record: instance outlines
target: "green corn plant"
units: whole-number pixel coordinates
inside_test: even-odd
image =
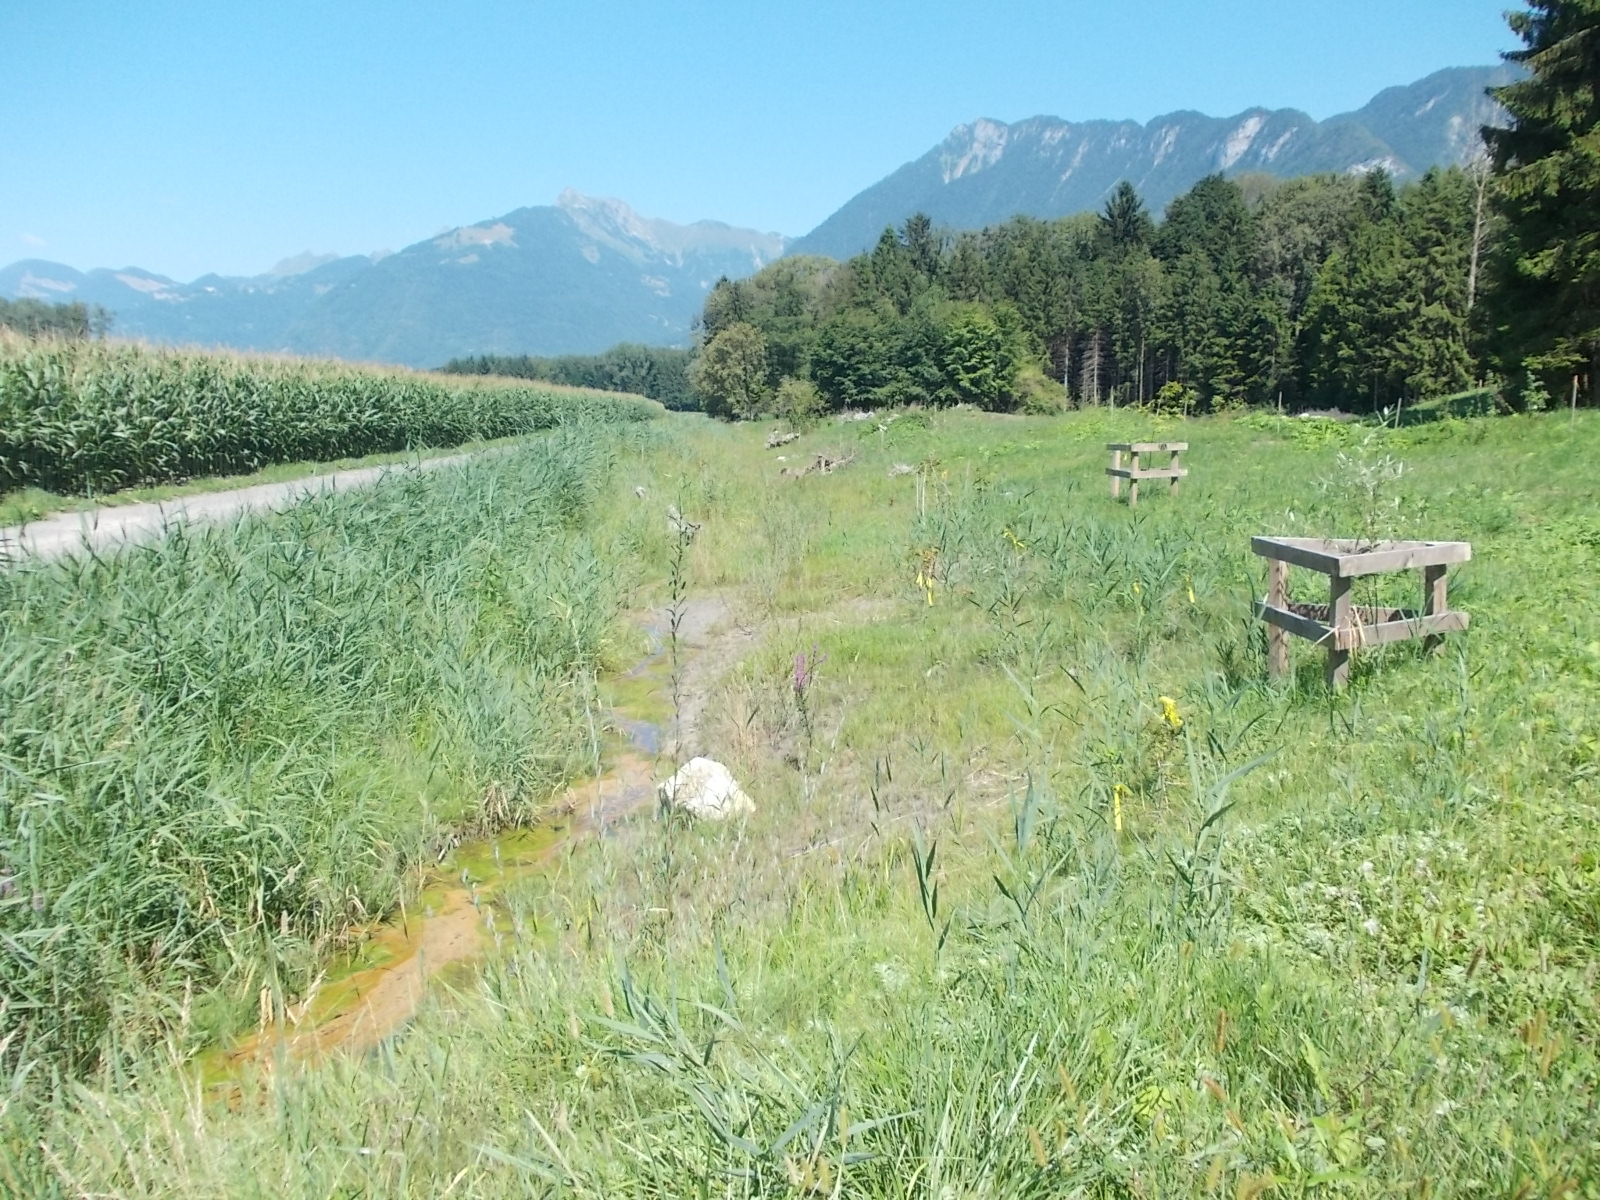
[[[3,334],[0,338],[0,491],[27,486],[80,494],[105,493],[132,486],[174,482],[197,476],[248,472],[276,462],[317,461],[502,438],[593,421],[607,423],[647,420],[661,412],[660,406],[643,398],[480,377],[439,377],[397,370],[92,343],[36,341]]]

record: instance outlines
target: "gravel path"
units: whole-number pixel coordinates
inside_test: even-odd
[[[49,559],[79,552],[158,538],[168,526],[182,522],[221,522],[245,513],[281,510],[320,493],[345,491],[369,485],[391,472],[432,469],[462,462],[475,455],[462,454],[328,473],[285,482],[177,497],[163,501],[111,506],[86,511],[57,514],[32,523],[0,529],[0,562]]]

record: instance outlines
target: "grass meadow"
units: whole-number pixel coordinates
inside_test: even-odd
[[[469,468],[413,476],[235,528],[177,535],[155,548],[0,576],[6,966],[0,1191],[37,1196],[1600,1196],[1600,653],[1597,413],[1441,419],[1392,428],[1255,415],[1182,421],[1103,411],[1027,419],[958,412],[822,425],[779,451],[762,447],[767,429],[685,417],[603,434],[574,432]],[[640,815],[503,889],[483,913],[494,951],[437,983],[415,1022],[371,1053],[259,1071],[224,1103],[192,1066],[197,1052],[250,1022],[262,987],[285,1003],[360,916],[395,904],[451,835],[526,821],[606,754],[608,705],[657,718],[684,700],[678,685],[619,677],[649,649],[637,615],[677,598],[715,598],[730,613],[698,705],[697,747],[728,763],[758,805],[755,816],[715,826]],[[1348,691],[1325,690],[1320,652],[1296,642],[1293,678],[1270,685],[1251,601],[1265,586],[1251,534],[1468,539],[1474,559],[1451,572],[1451,601],[1473,618],[1435,657],[1408,643],[1358,655]],[[1184,437],[1191,474],[1176,499],[1151,486],[1133,511],[1108,498],[1105,441]],[[1358,584],[1357,603],[1417,603],[1418,579]],[[855,458],[832,474],[781,476],[818,453]],[[702,529],[684,546],[662,513],[669,503]]]

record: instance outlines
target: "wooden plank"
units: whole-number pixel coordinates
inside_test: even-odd
[[[1464,542],[1435,542],[1431,543],[1402,543],[1392,548],[1382,548],[1365,552],[1339,552],[1337,572],[1342,576],[1352,577],[1470,561],[1471,545]]]
[[[1331,642],[1334,632],[1331,627],[1312,618],[1305,617],[1273,604],[1269,600],[1255,602],[1255,615],[1270,625],[1320,645]]]
[[[1107,473],[1112,476],[1111,485],[1111,494],[1113,499],[1120,498],[1122,449],[1115,444],[1110,447],[1112,454],[1112,464]]]
[[[1252,538],[1252,551],[1260,556],[1279,559],[1327,574],[1350,577],[1469,561],[1471,557],[1470,542],[1386,542],[1371,550],[1356,550],[1359,543],[1351,539],[1318,539],[1257,536]]]
[[[1330,689],[1341,689],[1347,684],[1349,675],[1349,648],[1341,643],[1349,636],[1351,622],[1351,578],[1339,575],[1330,575],[1329,625],[1333,628],[1334,638],[1328,643],[1326,671],[1326,680]]]
[[[1377,623],[1357,623],[1348,629],[1335,631],[1337,644],[1344,650],[1383,645],[1422,637],[1430,647],[1439,639],[1439,635],[1466,631],[1469,625],[1469,613],[1448,612]]]
[[[1424,568],[1423,573],[1424,589],[1424,615],[1435,616],[1448,612],[1446,568],[1442,565],[1432,565]],[[1425,639],[1425,649],[1433,654],[1442,651],[1442,638],[1435,634]]]
[[[1255,536],[1251,540],[1251,548],[1255,554],[1269,558],[1283,561],[1331,575],[1337,572],[1339,559],[1336,555],[1312,549],[1310,539],[1291,539]]]
[[[1187,475],[1187,469],[1174,470],[1169,468],[1141,468],[1136,471],[1130,468],[1114,467],[1107,467],[1106,472],[1109,476],[1128,479],[1167,479],[1180,478]]]
[[[1401,615],[1405,610],[1391,609],[1377,610],[1351,608],[1351,625],[1342,630],[1314,618],[1304,616],[1272,602],[1271,593],[1272,584],[1269,576],[1269,598],[1254,605],[1255,615],[1274,628],[1306,639],[1316,644],[1332,645],[1343,650],[1377,646],[1412,639],[1465,631],[1469,627],[1470,615],[1459,610],[1427,615]],[[1269,650],[1273,643],[1273,633],[1269,629]]]
[[[1107,443],[1107,449],[1115,452],[1146,453],[1188,450],[1188,443],[1172,442],[1131,442],[1127,443]]]
[[[1287,612],[1288,597],[1287,590],[1288,564],[1277,560],[1271,560],[1268,567],[1268,596],[1265,604],[1258,607],[1258,617],[1265,608],[1275,612]],[[1269,675],[1274,678],[1285,675],[1289,668],[1288,645],[1288,634],[1285,629],[1268,621],[1268,661]]]
[[[1168,495],[1177,496],[1179,489],[1179,480],[1187,475],[1187,471],[1182,468],[1180,460],[1181,449],[1186,448],[1175,444],[1172,450],[1168,470],[1171,481]]]

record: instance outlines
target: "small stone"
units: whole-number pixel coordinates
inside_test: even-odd
[[[707,757],[695,757],[681,767],[672,777],[657,784],[657,794],[663,805],[681,810],[698,819],[723,820],[732,815],[754,812],[754,803],[736,782],[726,766]]]

